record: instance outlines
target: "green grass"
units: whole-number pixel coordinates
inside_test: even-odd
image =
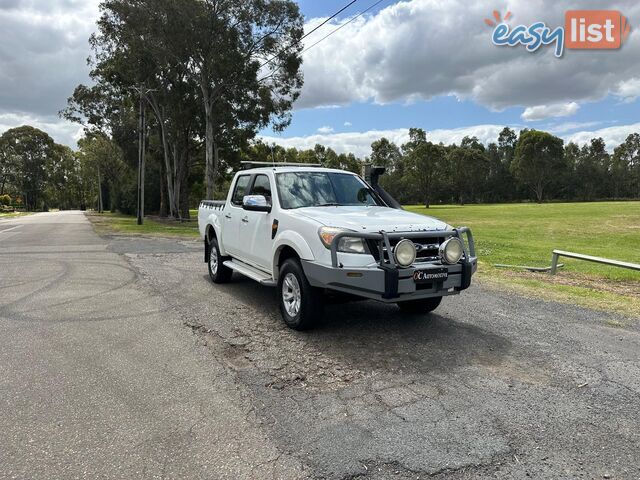
[[[24,216],[30,215],[34,212],[0,212],[0,219],[5,218],[10,218]]]
[[[600,202],[596,203],[512,204],[456,206],[436,206],[429,209],[418,206],[406,207],[411,211],[437,217],[455,226],[468,225],[473,231],[479,258],[486,264],[500,264],[538,266],[550,266],[552,249],[559,249],[631,262],[640,263],[640,202]],[[639,280],[640,276],[637,272],[593,263],[562,258],[561,262],[566,264],[565,270],[593,275],[612,280]]]
[[[193,221],[181,222],[170,220],[145,218],[143,226],[138,226],[136,217],[108,212],[101,214],[91,212],[87,216],[92,222],[98,234],[152,235],[157,236],[192,238],[197,238],[199,234],[198,230],[197,221]]]
[[[488,283],[511,287],[519,291],[572,302],[585,306],[640,316],[640,272],[583,261],[561,258],[565,266],[556,277],[494,268],[495,264],[538,266],[550,266],[552,249],[560,249],[640,264],[640,202],[597,202],[592,203],[512,204],[453,206],[433,206],[427,209],[422,206],[407,206],[407,210],[437,217],[455,226],[469,226],[473,232],[480,263],[480,278]]]

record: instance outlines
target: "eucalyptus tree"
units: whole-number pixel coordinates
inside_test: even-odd
[[[303,18],[296,3],[290,0],[189,0],[182,3],[177,15],[184,20],[185,27],[182,43],[190,75],[198,81],[205,122],[206,189],[208,197],[212,197],[219,166],[219,147],[237,131],[255,131],[271,123],[276,131],[284,129],[291,121],[291,108],[299,93],[303,80],[300,72],[303,28]]]
[[[433,197],[433,192],[437,178],[443,174],[444,163],[446,152],[443,146],[427,141],[426,133],[423,129],[415,128],[411,128],[409,132],[409,141],[402,146],[406,166],[405,175],[408,179],[405,183],[412,185],[420,200],[428,208]]]
[[[29,126],[22,126],[8,130],[2,135],[0,143],[7,158],[11,158],[15,169],[16,190],[22,195],[26,209],[30,211],[39,209],[44,205],[46,188],[50,170],[49,168],[53,158],[55,145],[53,139],[46,133],[36,128]]]
[[[537,202],[542,202],[551,187],[557,184],[559,179],[566,171],[566,163],[564,152],[563,140],[549,133],[535,130],[521,131],[515,151],[513,160],[511,164],[511,171],[517,180],[531,189]]]

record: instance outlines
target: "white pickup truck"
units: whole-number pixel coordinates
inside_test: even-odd
[[[265,285],[277,287],[281,314],[287,326],[300,330],[311,327],[323,312],[323,293],[331,290],[385,302],[397,303],[401,310],[411,313],[429,312],[437,308],[443,296],[456,294],[468,287],[478,266],[473,239],[469,228],[454,228],[434,218],[404,211],[375,182],[373,187],[357,175],[345,171],[307,166],[271,166],[241,171],[235,175],[226,201],[201,201],[198,217],[200,235],[204,242],[204,256],[212,281],[219,284],[229,282],[234,271]]]

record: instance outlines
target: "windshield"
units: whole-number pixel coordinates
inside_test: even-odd
[[[291,172],[276,174],[276,180],[281,208],[286,209],[292,209],[306,207],[335,206],[370,206],[383,205],[374,192],[357,176],[348,174],[321,172]]]

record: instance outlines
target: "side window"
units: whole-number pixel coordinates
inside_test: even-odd
[[[249,184],[250,178],[249,174],[238,177],[235,187],[233,195],[231,200],[232,204],[238,206],[242,206],[244,196],[247,195],[247,189]]]
[[[267,200],[267,201],[271,202],[271,187],[269,179],[267,175],[256,175],[254,183],[250,195],[263,195]]]

